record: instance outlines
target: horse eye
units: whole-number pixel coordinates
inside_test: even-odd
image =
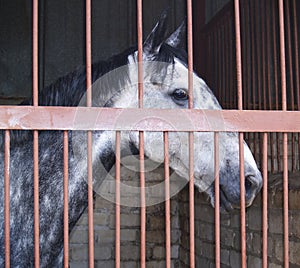
[[[173,98],[178,101],[184,101],[188,99],[188,93],[183,89],[175,89],[172,94]]]

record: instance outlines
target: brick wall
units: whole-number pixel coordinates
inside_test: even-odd
[[[98,195],[95,200],[94,207],[95,243],[95,267],[115,267],[115,204],[106,200]],[[164,204],[159,204],[153,206],[147,207],[146,226],[146,252],[147,268],[156,268],[165,267],[165,211]],[[121,206],[121,267],[139,267],[140,253],[140,208]],[[79,268],[88,267],[88,231],[87,212],[82,217],[71,234],[70,245],[70,268]],[[179,255],[180,245],[180,231],[178,205],[177,196],[171,202],[171,223],[172,229],[171,240],[172,246],[171,250],[172,264],[173,267],[180,267]],[[126,179],[132,182],[139,182],[138,176],[132,172],[122,170],[121,173]],[[151,176],[146,178],[147,183],[158,183],[162,178],[163,171],[156,173]]]
[[[281,176],[276,175],[269,178],[270,184],[268,196],[268,257],[269,267],[276,268],[283,267],[283,220]],[[195,239],[196,267],[214,267],[215,246],[214,237],[214,211],[207,202],[206,196],[200,193],[196,193],[195,198]],[[221,266],[225,268],[228,267],[240,267],[240,216],[239,211],[229,214],[221,214]],[[253,268],[262,266],[262,215],[261,196],[259,195],[251,207],[247,209],[246,213],[247,251],[247,266]],[[299,174],[290,174],[289,183],[290,190],[289,193],[289,227],[290,267],[300,267],[300,201]],[[179,208],[180,216],[180,223],[182,235],[180,254],[181,267],[188,267],[189,257],[188,247],[189,248],[188,212],[187,208],[188,204],[188,191],[184,189],[181,193]]]
[[[114,267],[115,241],[115,211],[114,204],[97,195],[94,205],[95,235],[95,267]],[[214,211],[211,207],[205,194],[195,191],[195,239],[196,267],[214,267]],[[171,200],[172,256],[172,267],[188,267],[189,261],[189,228],[188,187],[186,187]],[[268,217],[269,221],[268,238],[268,255],[269,267],[276,268],[283,267],[283,227],[282,222],[283,218],[281,176],[272,176],[270,180],[268,199]],[[140,251],[140,219],[139,208],[121,206],[121,267],[139,267]],[[164,204],[147,207],[147,250],[146,255],[147,267],[165,267],[165,217]],[[221,215],[221,259],[222,267],[240,267],[240,219],[239,210],[233,213]],[[299,174],[291,174],[290,179],[289,203],[290,267],[300,267],[300,230],[299,226],[300,220],[300,191]],[[261,267],[262,232],[261,221],[261,196],[258,195],[252,207],[247,209],[247,261],[248,267]],[[71,234],[70,249],[70,267],[88,267],[88,239],[87,216],[85,213]],[[131,179],[138,181],[138,176],[130,174]]]

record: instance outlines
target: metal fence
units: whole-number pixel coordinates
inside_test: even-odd
[[[243,108],[249,110],[282,110],[283,106],[281,82],[280,45],[280,33],[278,25],[279,17],[278,10],[279,6],[277,1],[240,1],[241,18],[242,66],[243,88]],[[236,76],[234,33],[234,10],[231,2],[203,29],[207,44],[207,53],[206,60],[207,66],[204,71],[207,80],[225,109],[237,109],[237,86],[235,82]],[[299,85],[299,61],[298,22],[299,4],[295,1],[284,1],[284,16],[286,72],[286,109],[292,111],[299,110],[300,106]],[[282,133],[268,133],[268,146],[269,150],[268,163],[269,172],[276,173],[283,171],[282,162]],[[299,134],[289,134],[288,139],[290,144],[288,156],[289,162],[289,170],[293,172],[299,170]],[[253,152],[257,161],[261,162],[262,143],[263,137],[258,133],[247,133],[245,137]]]
[[[263,190],[263,268],[268,266],[267,252],[268,248],[267,230],[268,226],[267,210],[268,164],[268,152],[271,148],[271,156],[279,163],[281,159],[276,158],[281,148],[274,150],[272,145],[268,148],[268,142],[282,136],[282,164],[279,170],[283,170],[284,200],[284,259],[285,267],[289,266],[288,191],[288,133],[294,142],[293,148],[299,145],[300,119],[299,108],[299,73],[297,25],[295,11],[296,0],[292,1],[292,9],[289,5],[291,1],[270,1],[272,9],[268,16],[259,16],[265,20],[262,24],[266,24],[267,28],[258,29],[257,14],[254,12],[256,5],[265,5],[265,1],[241,1],[235,0],[233,9],[234,23],[225,16],[226,23],[212,31],[207,30],[209,48],[208,55],[212,55],[215,48],[219,53],[213,56],[209,66],[209,73],[217,76],[215,88],[220,88],[218,95],[225,99],[225,108],[232,108],[231,103],[235,99],[233,105],[237,110],[204,111],[200,110],[193,110],[193,101],[192,76],[189,76],[189,92],[190,96],[189,109],[186,113],[196,122],[192,129],[185,129],[179,124],[175,126],[177,131],[189,131],[190,164],[189,199],[190,227],[190,267],[195,267],[194,216],[194,182],[193,173],[194,159],[193,148],[194,132],[203,131],[214,132],[215,152],[215,218],[215,253],[216,267],[220,267],[220,206],[219,202],[218,149],[219,145],[218,136],[220,131],[239,132],[240,155],[241,213],[241,245],[242,267],[246,267],[246,232],[243,160],[243,144],[244,136],[254,139],[256,145],[258,136],[262,136],[261,165],[264,183]],[[91,0],[86,0],[86,53],[87,107],[40,107],[38,101],[38,0],[33,0],[33,106],[12,106],[0,107],[1,128],[5,130],[5,266],[10,268],[10,200],[10,172],[9,168],[10,156],[10,130],[15,129],[34,130],[34,207],[35,267],[40,267],[39,228],[39,195],[38,130],[64,130],[64,210],[68,212],[68,132],[73,130],[72,122],[78,109],[88,114],[101,110],[104,115],[100,121],[90,123],[86,121],[82,130],[88,131],[88,183],[92,186],[92,130],[116,130],[116,155],[120,154],[120,130],[112,124],[112,119],[117,117],[119,109],[91,107]],[[173,131],[165,125],[159,126],[149,120],[146,127],[133,129],[139,131],[140,145],[141,226],[141,244],[140,267],[146,267],[146,217],[144,163],[144,131],[160,131],[164,133],[166,200],[165,206],[166,224],[165,230],[166,240],[166,267],[171,267],[171,240],[169,187],[168,146],[168,131]],[[93,189],[88,187],[89,266],[94,267]],[[187,20],[188,68],[192,74],[193,66],[193,45],[192,0],[187,0]],[[131,116],[142,117],[144,113],[158,114],[160,118],[168,118],[172,110],[143,110],[143,87],[142,76],[139,74],[139,108],[130,111]],[[116,226],[115,265],[120,268],[120,189],[117,182],[116,195]],[[142,0],[137,0],[138,58],[142,63]],[[64,266],[68,267],[69,236],[68,223],[68,213],[64,215]],[[221,117],[224,123],[222,127],[214,126],[205,123],[207,117],[213,120]],[[299,167],[295,159],[300,150],[293,149],[292,171]],[[16,125],[13,118],[22,112],[28,114]],[[116,182],[120,181],[120,162],[116,162]],[[273,52],[273,68],[266,63]],[[231,47],[227,45],[230,38],[235,38],[235,45]],[[259,40],[259,46],[246,42],[247,40]],[[228,68],[228,63],[232,63],[235,58],[236,62],[234,68]],[[270,89],[275,86],[275,95]],[[260,34],[262,38],[256,38],[255,34]],[[225,51],[236,51],[234,55]],[[209,77],[209,81],[213,81],[214,77]],[[120,110],[125,113],[129,111],[125,109]],[[261,69],[256,69],[255,62]],[[220,40],[225,40],[223,46]],[[254,51],[258,47],[264,48]],[[276,170],[272,163],[272,170]],[[286,15],[292,12],[293,16]],[[260,11],[265,12],[267,8]]]

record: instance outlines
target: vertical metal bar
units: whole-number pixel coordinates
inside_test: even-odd
[[[243,109],[243,101],[242,82],[242,65],[241,46],[241,42],[240,23],[240,15],[239,4],[239,0],[235,0],[234,2],[235,14],[235,25],[236,45],[236,59],[237,79],[237,83],[238,89],[237,87],[238,103],[238,109],[241,110]]]
[[[251,12],[249,3],[244,1],[244,8],[243,6],[244,12],[245,27],[244,32],[246,36],[243,46],[244,44],[245,50],[244,48],[246,61],[242,67],[246,69],[245,74],[245,81],[246,81],[244,90],[245,88],[244,101],[247,109],[251,110],[251,65],[252,67],[251,60],[251,43],[249,42],[251,39],[251,31],[250,27],[251,23],[251,19],[250,12]],[[245,139],[249,141],[250,141],[250,146],[254,144],[250,140],[251,136],[251,133],[246,133],[245,135]]]
[[[277,30],[276,7],[276,3],[275,1],[271,1],[272,9],[272,24],[273,44],[273,48],[274,68],[274,78],[275,98],[275,109],[279,111],[279,94],[278,75],[278,66],[277,47],[277,37],[276,39],[277,34]],[[278,171],[281,171],[281,166],[280,153],[280,134],[276,132],[276,144],[277,160],[276,158],[277,163],[277,167]]]
[[[195,259],[194,254],[195,250],[194,231],[194,133],[190,132],[189,135],[189,203],[190,225],[190,267],[193,268],[195,267]],[[192,36],[193,32],[192,25],[192,0],[187,0],[187,30],[188,62],[188,79],[189,101],[189,109],[193,109],[193,40]]]
[[[262,246],[263,246],[262,253],[262,266],[263,268],[267,268],[268,267],[268,263],[267,259],[268,255],[268,204],[267,200],[268,188],[268,138],[267,133],[263,133],[263,159],[262,163],[263,169],[263,205],[263,216],[262,214],[263,220],[262,225],[263,229],[263,233]]]
[[[286,17],[286,31],[287,39],[286,37],[287,43],[287,51],[289,67],[289,75],[290,87],[289,85],[290,91],[290,95],[291,101],[290,99],[291,109],[295,111],[295,107],[294,102],[295,104],[294,95],[294,91],[293,72],[293,60],[292,49],[291,30],[291,26],[290,19],[291,21],[290,15],[289,15],[287,16]],[[285,1],[286,14],[291,14],[290,13],[290,9],[289,7],[290,1]],[[293,169],[294,172],[294,161],[292,161]],[[292,144],[292,150],[294,147]],[[292,142],[293,143],[293,139]]]
[[[260,111],[262,108],[262,94],[263,88],[261,79],[262,80],[263,79],[261,70],[263,71],[264,67],[263,64],[264,48],[260,49],[262,45],[262,38],[261,33],[263,28],[260,19],[261,15],[257,15],[261,12],[261,8],[262,1],[258,0],[256,1],[255,2],[255,12],[254,17],[255,15],[256,31],[256,38],[257,42],[256,46],[258,47],[257,52],[257,64],[256,69],[258,69],[257,76],[257,106]],[[259,151],[257,147],[259,143],[259,133],[253,133],[254,137],[254,155],[257,159],[259,155]],[[258,108],[253,108],[256,109]]]
[[[220,263],[221,259],[220,254],[220,206],[219,177],[219,133],[214,133],[214,161],[215,191],[215,256],[216,268],[220,268]]]
[[[299,74],[300,76],[299,67],[299,61],[298,34],[297,14],[297,11],[296,0],[293,0],[293,6],[292,11],[293,9],[293,16],[292,14],[293,19],[294,39],[294,46],[295,50],[294,52],[295,66],[294,64],[295,72],[295,81],[296,89],[297,107],[298,111],[300,111],[300,87]],[[299,154],[300,152],[300,147],[299,148]],[[299,146],[300,146],[300,142],[299,141]]]
[[[277,42],[277,37],[276,39],[277,33],[277,26],[276,9],[276,5],[275,1],[271,1],[272,7],[272,24],[273,42],[273,48],[274,66],[274,78],[275,96],[275,102],[276,110],[279,110],[279,94],[278,75],[278,67]],[[279,160],[278,158],[278,162],[280,162]]]
[[[257,49],[257,66],[259,69],[258,68],[257,80],[258,96],[257,94],[258,100],[258,109],[261,110],[262,108],[261,103],[262,99],[261,95],[262,90],[261,81],[262,78],[261,73],[262,60],[263,54],[263,49]],[[259,48],[262,44],[263,43],[259,43],[262,41],[260,34],[262,32],[260,20],[260,16],[256,16],[261,12],[261,7],[262,1],[258,0],[255,3],[256,15],[255,13],[256,23],[256,31],[257,36],[256,36],[258,43]],[[256,151],[255,154],[256,156]]]
[[[117,131],[116,134],[116,184],[116,207],[115,216],[116,218],[115,223],[116,227],[115,240],[115,266],[116,268],[120,268],[120,172],[121,174],[120,167],[120,160],[121,156],[120,149],[120,135],[121,135],[120,131]]]
[[[139,104],[139,108],[143,108],[143,63],[142,65],[143,57],[143,31],[142,5],[142,0],[137,0],[137,25],[138,45],[138,64],[139,62],[138,69],[138,92]]]
[[[139,134],[140,142],[139,146],[140,154],[140,178],[141,198],[141,267],[145,268],[146,266],[146,205],[145,188],[144,157],[144,132],[140,132]]]
[[[94,267],[94,227],[93,204],[93,182],[92,178],[93,174],[92,167],[92,132],[88,130],[87,135],[87,165],[88,187],[88,223],[89,257],[89,267],[92,268]],[[87,107],[92,107],[92,75],[91,42],[91,0],[86,0],[86,82],[87,92],[86,90],[87,98]]]
[[[246,267],[246,228],[245,205],[245,189],[244,184],[245,186],[244,169],[244,137],[243,133],[239,133],[239,150],[240,172],[240,200],[241,206],[240,204],[241,210],[241,266],[244,268]],[[234,1],[235,18],[235,22],[236,44],[236,53],[237,81],[238,103],[238,109],[241,110],[243,109],[242,80],[242,70],[241,47],[241,42],[240,23],[240,19],[239,0]]]
[[[40,234],[39,225],[39,182],[38,147],[38,131],[34,129],[33,134],[33,147],[34,183],[34,246],[35,266],[36,268],[40,267],[40,249],[39,232]],[[38,0],[33,0],[33,105],[38,107]]]
[[[252,63],[251,66],[251,70],[252,88],[252,99],[253,105],[252,109],[255,110],[256,96],[256,89],[257,85],[253,82],[257,82],[256,76],[257,77],[256,73],[255,56],[255,51],[256,45],[255,40],[257,39],[255,35],[255,19],[253,19],[251,25],[251,46],[252,50],[251,59]],[[251,0],[249,4],[250,6],[250,14],[251,18],[253,18],[255,13],[255,3],[252,1]]]
[[[223,84],[222,77],[223,73],[222,72],[222,47],[220,46],[222,38],[221,35],[221,25],[217,27],[217,31],[218,49],[218,58],[217,62],[219,63],[218,66],[218,88],[219,92],[222,92],[222,82]]]
[[[230,18],[229,20],[229,41],[230,39],[229,46],[229,60],[230,64],[229,66],[234,66],[233,61],[234,63],[234,47],[233,42],[230,41],[233,40],[233,28]],[[236,97],[234,95],[234,90],[229,90],[229,103],[232,102],[233,106],[234,107],[231,107],[236,109],[237,105],[236,103],[237,103]],[[235,69],[232,67],[230,68],[229,83],[230,86],[236,83],[233,82],[235,75]],[[235,85],[234,86],[235,88]]]
[[[68,148],[68,131],[64,131],[63,138],[64,142],[63,149],[64,147],[64,152],[63,156],[64,160],[64,179],[63,177],[64,183],[63,182],[64,187],[64,267],[67,268],[69,267],[69,232],[68,211],[68,181],[69,177],[68,166],[68,157],[69,153]]]
[[[252,37],[250,38],[251,42],[251,74],[252,94],[252,107],[251,109],[255,110],[256,108],[256,85],[257,81],[256,66],[256,45],[255,41],[257,38],[256,39],[255,24],[255,16],[256,12],[255,8],[255,4],[254,0],[249,2],[250,12],[251,23],[250,27],[251,31],[250,36]],[[251,133],[251,147],[255,156],[256,146],[256,135],[255,133]]]
[[[226,78],[225,74],[226,66],[225,57],[226,53],[225,48],[225,44],[223,44],[222,49],[222,60],[220,66],[221,64],[222,70],[222,86],[221,91],[222,89],[222,95],[221,95],[223,100],[225,100],[226,86]],[[223,21],[223,25],[221,27],[221,41],[222,39],[224,43],[225,41],[225,35],[224,18]]]
[[[287,41],[287,49],[289,68],[289,79],[290,83],[289,85],[290,91],[289,89],[290,95],[290,105],[291,110],[295,110],[294,88],[293,73],[293,59],[292,50],[291,29],[291,25],[290,19],[291,21],[290,15],[286,16],[286,21]],[[292,165],[292,169],[293,173],[296,170],[295,165],[295,141],[294,143],[295,134],[291,132],[291,145]],[[290,13],[290,11],[289,4],[290,6],[290,1],[285,1],[286,14],[291,14]]]
[[[225,90],[225,94],[224,99],[226,103],[230,103],[230,99],[229,98],[228,93],[230,90],[229,78],[230,74],[230,70],[229,66],[231,66],[230,60],[229,57],[230,51],[229,46],[230,48],[229,41],[230,43],[230,38],[229,34],[230,34],[229,28],[229,24],[230,20],[228,16],[226,16],[225,21],[225,66],[228,68],[225,68],[225,77],[226,81]],[[226,108],[228,107],[227,105]]]
[[[245,8],[245,14],[246,12],[245,19],[247,27],[245,30],[246,38],[247,41],[245,42],[246,58],[247,59],[246,64],[244,64],[247,70],[246,74],[247,80],[246,84],[247,86],[246,90],[247,94],[247,99],[246,103],[248,107],[248,109],[251,109],[251,67],[253,63],[251,63],[251,43],[249,42],[251,39],[251,31],[250,27],[251,23],[251,17],[249,12],[251,12],[249,5],[249,3],[247,3],[247,5]],[[250,137],[250,133],[248,133],[248,137]]]
[[[39,177],[38,156],[38,131],[35,130],[33,133],[34,134],[33,138],[34,138],[33,146],[34,150],[33,154],[34,166],[34,236],[35,266],[36,268],[40,267],[40,254],[39,233],[40,233],[39,226]]]
[[[144,162],[144,132],[139,132],[139,149],[140,153],[139,158],[140,156],[140,178],[141,200],[141,247],[140,251],[141,264],[141,268],[146,268],[146,208],[145,185]],[[143,36],[142,13],[142,0],[137,0],[137,26],[138,48],[138,88],[139,108],[143,108],[143,63],[142,65],[143,57],[143,39],[142,41]]]
[[[38,0],[33,0],[33,104],[34,106],[38,106]]]
[[[293,9],[293,16],[292,14],[293,19],[294,39],[294,44],[295,52],[294,50],[295,64],[295,68],[294,66],[295,72],[295,80],[296,90],[297,106],[297,110],[300,111],[300,93],[299,68],[299,61],[298,34],[297,14],[297,11],[296,0],[293,0],[293,6],[292,11]],[[300,133],[298,133],[298,154],[300,154]],[[300,164],[299,159],[298,162],[299,167],[300,169]]]
[[[5,130],[5,134],[4,155],[4,229],[5,235],[4,233],[5,239],[4,237],[5,243],[5,268],[9,268],[10,266],[10,132],[9,130]]]
[[[264,16],[266,16],[266,35],[267,59],[267,77],[268,101],[268,109],[271,110],[272,110],[272,105],[273,105],[272,101],[271,82],[271,53],[270,28],[270,24],[271,20],[270,15],[271,17],[269,10],[268,11],[266,7],[265,10]],[[275,157],[273,143],[274,143],[273,134],[275,133],[270,133],[270,141],[271,161],[271,171],[273,172],[275,171],[274,164]]]
[[[267,66],[265,57],[266,49],[265,38],[266,34],[265,25],[265,21],[266,15],[265,17],[264,12],[266,8],[263,0],[261,3],[260,9],[262,14],[261,17],[261,33],[262,51],[261,57],[262,63],[262,97],[264,99],[259,102],[263,101],[263,109],[265,110],[267,109],[267,105],[266,86],[266,68]]]
[[[165,183],[165,213],[166,243],[166,268],[171,268],[171,233],[170,212],[170,184],[169,163],[169,149],[168,132],[164,132],[164,163]]]
[[[283,196],[284,218],[284,267],[287,268],[289,267],[289,251],[288,214],[288,145],[287,147],[288,138],[287,133],[283,133]],[[279,29],[280,37],[279,35],[280,41],[280,57],[281,77],[282,99],[282,110],[285,111],[287,110],[286,89],[286,70],[285,47],[285,43],[284,20],[284,11],[283,0],[278,0],[279,6]]]
[[[265,6],[265,1],[262,1],[261,4],[261,14],[262,12],[261,20],[261,24],[262,30],[261,28],[262,38],[262,67],[263,91],[263,109],[266,110],[267,108],[267,82],[266,69],[268,65],[268,62],[266,65],[266,50],[268,50],[268,48],[266,45],[266,33],[267,35],[265,26],[267,23],[266,24],[267,15],[265,15],[266,5]]]
[[[283,0],[278,0],[279,2],[279,24],[280,44],[280,65],[281,75],[282,103],[282,110],[285,111],[287,110],[286,88],[286,67],[285,48],[285,40],[284,21],[284,11]]]
[[[86,91],[86,95],[87,107],[91,107],[92,105],[92,87],[91,89],[92,83],[92,61],[91,56],[92,55],[91,46],[91,0],[86,0],[86,87],[87,87]]]

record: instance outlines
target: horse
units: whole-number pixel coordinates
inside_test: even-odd
[[[171,35],[167,36],[167,15],[163,13],[143,44],[144,77],[144,108],[187,109],[189,100],[188,83],[187,55],[184,49],[185,43],[185,23],[181,24]],[[39,195],[40,217],[40,267],[61,267],[63,262],[63,142],[63,131],[39,131]],[[34,252],[33,166],[33,134],[29,131],[11,131],[10,174],[10,207],[11,267],[34,267]],[[138,96],[137,83],[131,83],[137,80],[137,69],[127,67],[131,65],[136,66],[138,62],[136,47],[132,47],[106,61],[95,62],[92,66],[92,80],[94,84],[102,77],[109,73],[99,87],[93,85],[93,105],[100,107],[133,108],[138,106]],[[87,168],[86,149],[84,131],[69,131],[69,227],[70,233],[86,208],[88,187],[86,182]],[[219,133],[220,161],[220,204],[222,209],[229,211],[240,206],[239,146],[238,133]],[[44,89],[39,96],[39,105],[50,106],[80,106],[86,91],[86,68],[82,67],[63,77]],[[215,202],[214,190],[213,133],[208,132],[202,133],[194,132],[195,163],[194,168],[194,183],[197,190],[208,194],[212,207]],[[115,160],[114,148],[115,144],[114,132],[105,131],[93,131],[93,152],[92,163],[94,171],[93,184],[101,182],[103,173],[96,168],[102,165],[108,172],[114,166]],[[169,142],[169,166],[177,175],[189,181],[188,133],[170,133]],[[262,177],[248,146],[244,143],[245,194],[246,206],[250,206],[262,186]],[[207,85],[197,74],[193,72],[193,109],[221,109],[220,104]],[[164,161],[162,133],[145,133],[145,157],[155,162]],[[122,137],[121,150],[126,151],[128,155],[139,153],[139,144],[138,131],[127,131]],[[0,267],[4,267],[4,194],[2,189],[0,195]],[[4,166],[4,154],[2,149],[0,153],[2,171]],[[122,71],[116,76],[114,70],[122,67]],[[33,100],[27,100],[22,105],[31,105]],[[1,173],[0,188],[3,189],[3,175]],[[178,146],[178,136],[180,141]]]

